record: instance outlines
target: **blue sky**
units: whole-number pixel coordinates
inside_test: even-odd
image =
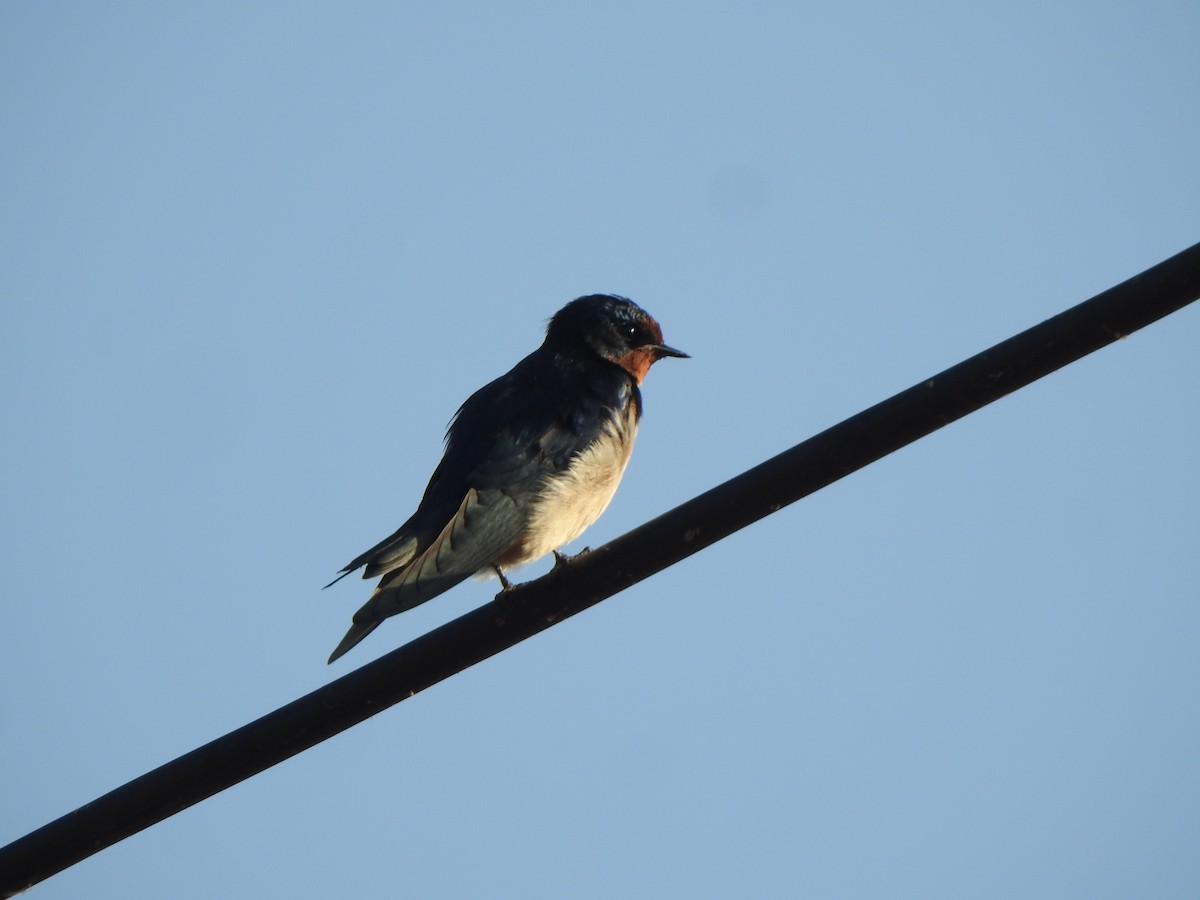
[[[322,593],[336,569],[406,519],[438,459],[443,428],[461,400],[538,345],[544,321],[569,298],[600,290],[631,295],[662,321],[667,341],[694,355],[651,372],[639,445],[615,503],[577,546],[600,543],[879,400],[1155,264],[1200,239],[1199,7],[1191,3],[934,4],[77,4],[9,2],[0,7],[0,380],[3,601],[0,627],[0,843],[14,838],[488,600],[490,586],[473,582],[385,625],[332,669],[323,663],[370,587],[350,578]],[[37,898],[218,897],[1193,897],[1200,893],[1200,629],[1197,476],[1200,311],[1189,308],[854,475],[586,613],[45,882]]]

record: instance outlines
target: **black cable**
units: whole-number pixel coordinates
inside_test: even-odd
[[[0,849],[0,894],[12,895],[135,833],[316,744],[410,696],[581,611],[787,505],[957,419],[1200,298],[1200,247],[1199,243],[1139,275],[882,402],[829,429],[597,549],[433,631],[294,702],[130,782]]]

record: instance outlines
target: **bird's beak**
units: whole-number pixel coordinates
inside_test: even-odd
[[[648,348],[653,352],[656,360],[667,357],[682,358],[690,358],[690,355],[681,351],[665,345],[653,345]]]

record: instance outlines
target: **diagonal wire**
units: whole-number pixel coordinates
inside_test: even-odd
[[[12,895],[129,836],[286,759],[644,579],[748,525],[947,424],[1177,310],[1200,297],[1200,243],[1150,269],[856,415],[546,575],[448,623],[312,693],[144,775],[0,849],[0,895]]]

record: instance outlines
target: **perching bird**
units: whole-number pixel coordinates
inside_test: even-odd
[[[575,539],[603,512],[614,494],[630,456],[642,408],[639,385],[654,362],[665,357],[687,358],[687,354],[665,345],[659,323],[632,301],[615,295],[589,295],[570,302],[550,319],[544,343],[506,374],[472,394],[460,408],[448,427],[444,456],[432,476],[416,512],[396,532],[349,563],[335,581],[365,565],[364,578],[383,576],[367,603],[354,616],[352,626],[329,658],[330,664],[352,648],[386,618],[426,602],[475,574],[496,573],[508,588],[502,569],[536,560]]]

